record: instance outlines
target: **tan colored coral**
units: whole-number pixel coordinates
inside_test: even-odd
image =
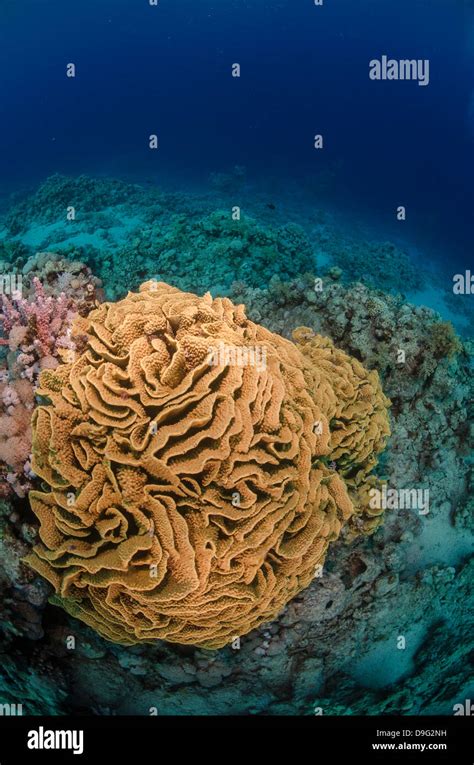
[[[306,376],[315,399],[322,401],[325,412],[330,421],[330,441],[331,459],[337,462],[340,471],[348,481],[358,484],[362,482],[377,463],[378,454],[383,450],[390,432],[388,416],[389,400],[383,393],[377,371],[367,371],[359,361],[334,346],[331,340],[315,334],[308,328],[302,327],[293,331],[293,337],[305,357],[311,364]]]
[[[384,449],[390,433],[388,411],[391,401],[384,395],[377,371],[367,371],[359,361],[334,346],[330,339],[317,335],[310,328],[300,327],[293,332],[293,337],[309,365],[306,371],[306,379],[315,399],[323,401],[324,410],[329,420],[330,433],[329,450],[329,459],[337,465],[337,470],[344,478],[355,511],[345,533],[348,542],[360,534],[368,535],[374,533],[383,521],[383,512],[379,509],[372,507],[373,491],[379,491],[383,482],[369,474],[377,463],[379,454]]]
[[[40,541],[27,561],[56,587],[56,602],[111,640],[124,644],[158,639],[216,649],[275,617],[289,600],[311,582],[329,547],[356,511],[349,494],[362,484],[388,434],[386,403],[375,375],[325,341],[297,337],[298,346],[247,320],[244,309],[224,299],[191,295],[162,283],[149,282],[117,303],[105,303],[75,324],[75,332],[86,337],[86,345],[74,363],[42,372],[38,393],[50,402],[38,407],[34,416],[33,469],[50,488],[30,493],[31,506],[40,520]],[[341,474],[326,464],[332,459],[340,463]]]

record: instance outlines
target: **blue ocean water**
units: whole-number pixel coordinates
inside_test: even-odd
[[[204,181],[209,173],[244,164],[249,178],[274,195],[277,188],[309,185],[324,172],[333,180],[324,195],[348,214],[370,219],[375,226],[395,231],[395,207],[405,205],[408,212],[402,235],[412,237],[431,258],[446,259],[458,267],[470,266],[474,228],[473,204],[474,92],[474,4],[458,0],[327,0],[319,7],[311,0],[161,0],[154,7],[146,0],[24,0],[4,0],[0,6],[0,98],[3,110],[0,125],[0,175],[3,194],[39,182],[54,172],[99,174],[172,183],[184,191]],[[426,88],[412,82],[369,80],[369,60],[385,55],[398,59],[430,59],[430,82]],[[148,146],[148,135],[159,135],[159,151],[151,152]],[[324,151],[314,150],[314,134],[324,135]],[[66,78],[66,64],[76,64],[76,78]],[[240,79],[230,76],[233,62],[241,65]]]

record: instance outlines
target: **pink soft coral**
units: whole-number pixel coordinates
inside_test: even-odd
[[[32,384],[26,380],[18,380],[8,383],[0,382],[0,437],[0,468],[3,485],[0,494],[5,496],[12,490],[20,496],[24,496],[28,490],[31,473],[30,457],[31,451],[31,428],[30,424],[32,412],[34,405],[34,392]]]
[[[41,369],[56,367],[60,359],[70,361],[78,338],[71,338],[70,327],[75,314],[87,315],[102,297],[101,283],[84,263],[67,259],[48,251],[33,255],[26,263],[16,263],[16,267],[21,269],[22,294],[15,292],[9,296],[0,296],[0,495],[6,496],[14,491],[22,497],[29,488],[33,476],[29,459],[31,448],[30,417],[35,402],[34,393]]]
[[[23,497],[31,486],[31,432],[30,423],[34,402],[34,392],[41,369],[55,367],[67,351],[74,352],[75,344],[70,332],[71,323],[77,314],[75,300],[63,292],[57,297],[46,295],[39,278],[33,277],[33,292],[26,297],[0,295],[1,312],[0,317],[2,335],[0,344],[8,348],[7,356],[0,363],[0,495],[6,495],[12,491]]]
[[[34,276],[33,280],[34,294],[26,298],[13,299],[1,294],[2,314],[0,318],[3,332],[3,344],[8,344],[11,350],[21,349],[22,354],[33,355],[38,358],[47,355],[56,355],[59,348],[74,348],[69,333],[72,320],[77,312],[73,298],[69,297],[63,292],[57,297],[46,296],[43,286],[38,278]]]

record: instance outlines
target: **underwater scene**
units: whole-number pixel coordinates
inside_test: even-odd
[[[0,717],[41,716],[253,717],[474,716],[473,626],[474,506],[472,459],[474,284],[474,2],[459,0],[194,0],[4,0],[0,5],[0,631]]]

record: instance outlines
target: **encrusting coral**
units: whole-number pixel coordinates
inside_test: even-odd
[[[365,516],[364,490],[376,480],[369,475],[389,434],[387,405],[377,376],[326,340],[301,327],[293,343],[246,319],[244,308],[225,298],[199,297],[158,282],[149,282],[117,303],[104,303],[76,321],[72,330],[86,340],[75,361],[41,373],[38,394],[48,401],[37,407],[33,419],[33,469],[49,490],[30,492],[31,507],[40,520],[39,543],[26,561],[55,586],[57,603],[114,642],[129,644],[157,639],[217,649],[277,616],[287,602],[311,582],[343,527],[370,533],[380,520]]]

